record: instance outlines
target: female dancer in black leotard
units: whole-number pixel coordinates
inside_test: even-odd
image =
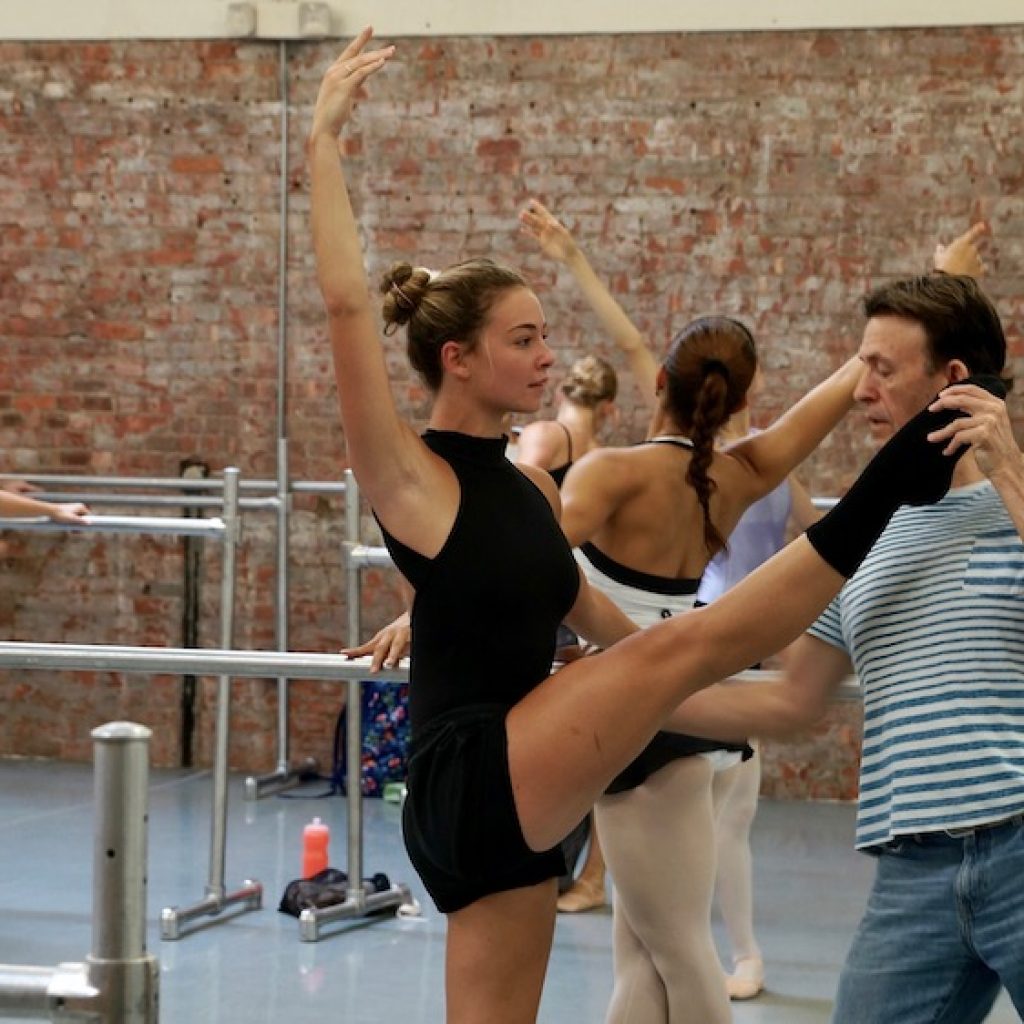
[[[411,360],[435,393],[429,433],[422,439],[396,414],[336,139],[365,80],[385,65],[394,48],[363,52],[372,33],[367,28],[349,45],[323,78],[307,146],[310,166],[312,227],[319,283],[324,298],[349,460],[387,535],[396,561],[418,589],[413,612],[413,744],[404,824],[410,853],[431,894],[448,914],[446,975],[447,1021],[522,1024],[535,1019],[553,931],[555,886],[562,859],[551,850],[584,815],[614,776],[644,748],[658,727],[688,695],[762,658],[805,630],[857,566],[901,502],[936,500],[947,489],[953,462],[925,437],[947,414],[926,414],[912,421],[878,454],[846,498],[818,526],[708,608],[676,618],[629,637],[630,623],[580,578],[556,519],[557,493],[546,473],[518,471],[502,457],[504,416],[537,411],[552,360],[541,305],[519,276],[488,261],[470,261],[435,276],[402,266],[387,277],[386,317],[390,323],[407,322]],[[565,617],[582,635],[610,649],[548,677],[556,624]],[[845,406],[826,386],[789,412],[822,433]]]

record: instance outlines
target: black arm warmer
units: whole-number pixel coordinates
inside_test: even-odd
[[[847,493],[830,512],[806,531],[807,538],[821,557],[847,579],[853,575],[900,505],[923,505],[938,502],[948,491],[956,464],[969,447],[965,445],[949,456],[942,454],[945,444],[928,442],[927,435],[960,417],[959,410],[943,410],[933,413],[926,408],[901,428],[872,459]],[[1000,398],[1005,398],[1006,389],[999,377],[980,375],[961,382],[979,386]]]

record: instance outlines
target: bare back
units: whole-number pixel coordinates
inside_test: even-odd
[[[676,443],[648,442],[627,449],[603,449],[590,454],[572,469],[563,488],[566,530],[572,544],[588,540],[612,559],[637,571],[673,578],[699,578],[713,554],[705,546],[703,513],[694,488],[685,480],[692,452]],[[722,536],[728,536],[747,507],[760,497],[765,486],[734,458],[716,452],[708,475],[718,484],[711,498],[712,521]]]

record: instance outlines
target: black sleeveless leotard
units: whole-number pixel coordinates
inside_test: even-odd
[[[508,768],[505,717],[507,711],[549,675],[557,626],[575,602],[580,580],[572,553],[546,498],[534,484],[504,457],[505,439],[480,438],[453,432],[428,430],[423,441],[454,468],[460,487],[460,504],[451,533],[434,559],[418,554],[384,531],[384,539],[396,565],[417,591],[411,617],[410,713],[412,736],[403,829],[410,858],[439,909],[449,913],[491,893],[534,884],[563,873],[565,861],[558,848],[536,854],[525,844],[516,814]]]

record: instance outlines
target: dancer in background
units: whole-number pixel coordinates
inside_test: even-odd
[[[614,422],[617,412],[615,405],[618,383],[614,368],[605,360],[595,355],[586,355],[575,361],[559,387],[558,408],[554,419],[530,421],[519,434],[517,462],[547,470],[559,487],[573,462],[599,446],[599,435],[607,424]]]

